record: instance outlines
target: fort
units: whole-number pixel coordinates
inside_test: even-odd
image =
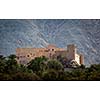
[[[78,54],[77,51],[77,47],[73,44],[68,45],[67,48],[68,49],[60,48],[59,48],[54,45],[50,45],[52,44],[48,45],[47,47],[43,48],[17,48],[16,50],[16,54],[18,62],[22,64],[26,64],[33,59],[37,57],[45,56],[46,57],[50,59],[53,58],[57,58],[59,56],[66,57],[68,61],[72,61],[73,60],[77,62],[77,64],[80,64],[78,65],[83,64],[84,64],[84,56],[82,54]]]

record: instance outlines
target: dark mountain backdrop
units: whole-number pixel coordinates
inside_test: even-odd
[[[88,64],[96,63],[100,63],[100,20],[92,19],[85,20],[81,19],[72,19],[74,20],[68,19],[69,20],[61,19],[51,19],[53,20],[45,19],[44,20],[42,19],[35,20],[29,19],[31,20],[18,19],[14,20],[16,19],[1,19],[0,22],[0,54],[7,56],[14,53],[17,47],[44,47],[49,44],[55,44],[59,47],[61,47],[66,48],[68,44],[70,44],[75,43],[78,48],[78,52],[80,52],[84,54],[85,58],[85,63]]]

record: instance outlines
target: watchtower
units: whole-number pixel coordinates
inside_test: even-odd
[[[68,60],[75,60],[75,55],[77,51],[76,46],[73,44],[71,44],[67,46],[67,56]]]

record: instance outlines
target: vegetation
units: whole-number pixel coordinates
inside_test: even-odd
[[[63,66],[59,61],[55,60],[49,60],[47,63],[48,68],[51,69],[58,70],[62,70],[63,68]]]
[[[67,66],[66,61],[67,61],[66,58],[63,58],[59,57],[56,59],[48,59],[45,57],[38,57],[32,60],[26,65],[18,64],[17,60],[16,62],[16,57],[15,55],[11,55],[7,57],[3,57],[1,54],[0,59],[0,80],[8,81],[6,80],[13,81],[11,80],[18,81],[25,81],[30,80],[28,81],[39,80],[53,81],[52,80],[56,81],[65,80],[65,81],[68,80],[75,81],[73,80],[78,81],[76,80],[81,81],[87,80],[92,81],[100,80],[100,64],[94,64],[89,66],[91,67],[87,67],[84,65],[76,66],[76,67],[72,65]]]

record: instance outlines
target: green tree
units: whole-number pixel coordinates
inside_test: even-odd
[[[2,73],[0,73],[0,81],[8,81],[13,80],[10,74]]]
[[[10,73],[15,73],[17,70],[18,72],[18,70],[20,66],[17,62],[16,59],[16,55],[11,55],[7,57],[6,63],[5,72]]]
[[[3,55],[0,55],[0,71],[1,73],[4,72],[6,64],[6,57],[3,57]]]
[[[62,81],[65,80],[65,76],[66,76],[64,71],[63,70],[59,70],[61,71],[58,71],[58,76],[57,80],[61,81],[62,79]]]
[[[78,68],[85,69],[85,65],[83,64],[81,64],[81,65],[76,68]]]
[[[19,66],[18,72],[22,72],[29,73],[33,73],[32,69],[29,69],[27,66],[20,64],[20,68]]]
[[[56,70],[53,69],[49,69],[45,71],[42,73],[42,79],[45,80],[49,81],[58,80],[58,74]]]
[[[62,70],[63,69],[63,65],[58,61],[55,59],[52,60],[52,59],[48,61],[47,64],[49,68],[49,69]]]
[[[67,58],[60,55],[58,57],[57,55],[57,60],[62,63],[63,66],[66,67],[67,67],[67,62],[68,62]]]
[[[38,76],[34,73],[22,72],[16,72],[18,73],[14,73],[12,76],[12,80],[19,81],[35,81],[33,80],[37,81],[35,80],[41,80],[39,76]]]
[[[32,60],[29,62],[27,68],[28,66],[28,68],[33,70],[33,72],[36,72],[45,70],[46,68],[47,67],[45,62],[47,61],[47,58],[43,57],[36,57],[36,58]]]
[[[93,64],[90,66],[91,67],[87,69],[87,76],[88,76],[87,80],[92,80],[93,81],[100,80],[100,64]]]

